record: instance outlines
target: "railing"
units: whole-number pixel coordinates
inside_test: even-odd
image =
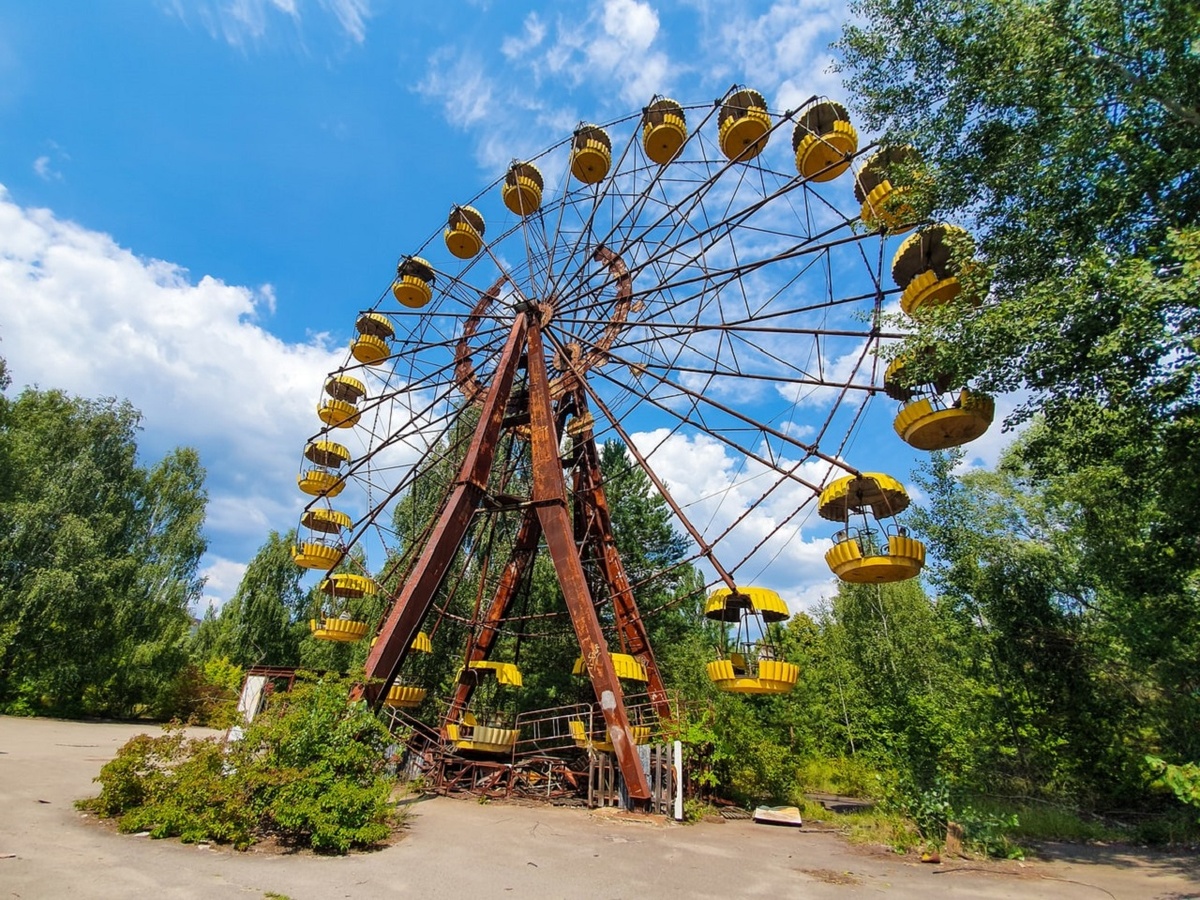
[[[404,742],[407,752],[402,774],[410,778],[428,777],[431,788],[440,792],[464,791],[492,796],[519,796],[552,800],[587,797],[588,806],[621,806],[621,786],[608,738],[607,722],[598,703],[578,703],[551,708],[527,711],[518,715],[513,724],[520,734],[511,754],[482,757],[461,753],[436,730],[401,708],[384,707],[385,719],[393,735]],[[663,763],[664,744],[675,736],[659,722],[654,704],[646,693],[625,697],[625,708],[642,756],[649,754],[651,783],[655,786],[655,808],[664,812],[671,782]],[[680,707],[677,696],[667,698],[676,719]]]

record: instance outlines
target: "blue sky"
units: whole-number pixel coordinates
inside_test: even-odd
[[[724,3],[599,0],[571,5],[486,2],[402,3],[397,0],[122,0],[112,3],[0,1],[0,342],[14,381],[89,395],[128,396],[145,414],[142,451],[151,460],[178,443],[197,446],[210,473],[208,597],[226,600],[268,530],[293,528],[304,499],[294,487],[300,449],[318,425],[312,411],[326,373],[344,364],[356,314],[385,293],[398,259],[437,234],[449,205],[473,197],[498,178],[512,158],[531,156],[568,136],[579,120],[606,122],[637,111],[657,92],[691,103],[711,103],[736,82],[761,90],[773,110],[793,109],[814,93],[845,98],[828,49],[846,13],[841,2]],[[831,588],[821,559],[830,530],[813,522],[791,531],[760,574],[795,605],[810,605]],[[656,450],[663,475],[716,524],[721,520],[704,502],[737,467],[728,449],[677,435]],[[875,400],[851,447],[850,461],[907,478],[916,458],[890,431],[891,403]],[[664,425],[643,407],[625,424],[647,436]],[[992,461],[1002,440],[998,428],[971,448],[981,461]],[[786,515],[787,500],[748,522],[761,532]],[[811,397],[791,407],[819,422],[823,403]],[[833,200],[854,215],[848,175]]]

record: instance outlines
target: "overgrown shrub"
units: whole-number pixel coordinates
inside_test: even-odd
[[[99,773],[100,795],[78,803],[79,807],[116,820],[121,831],[148,831],[153,837],[177,837],[186,842],[209,840],[244,848],[262,836],[273,835],[286,842],[324,852],[344,853],[352,847],[366,847],[384,840],[390,832],[393,812],[389,798],[394,781],[386,773],[389,733],[363,703],[347,704],[351,680],[301,678],[292,692],[277,695],[238,741],[224,745],[218,739],[188,739],[179,725],[168,726],[160,737],[141,735],[131,739]]]
[[[1024,858],[1024,851],[1008,836],[1020,825],[1016,813],[1002,814],[976,808],[956,793],[945,779],[939,777],[927,788],[922,790],[912,785],[893,785],[883,803],[883,808],[902,813],[915,824],[926,844],[941,847],[946,841],[948,830],[952,821],[961,828],[964,848],[979,855],[1016,859]]]
[[[1200,809],[1200,765],[1189,763],[1178,765],[1169,763],[1158,757],[1147,755],[1145,760],[1152,774],[1157,776],[1154,785],[1169,788],[1180,802]]]
[[[169,710],[164,718],[173,717],[207,727],[226,729],[238,721],[237,702],[245,671],[226,657],[215,657],[205,661],[202,665],[189,664],[178,673],[168,694]]]

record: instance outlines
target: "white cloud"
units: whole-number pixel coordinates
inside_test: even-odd
[[[833,56],[829,46],[838,36],[848,13],[845,3],[840,0],[781,0],[759,15],[748,15],[729,8],[701,17],[706,27],[701,40],[714,59],[727,61],[709,68],[708,75],[719,83],[742,81],[763,93],[771,105],[780,109],[796,108],[813,95],[827,95],[841,100],[842,91],[840,77],[831,71]]]
[[[356,42],[361,44],[365,40],[366,32],[366,20],[371,16],[370,5],[370,0],[321,0],[321,6],[333,14],[348,36]]]
[[[55,180],[61,181],[63,178],[62,173],[57,171],[52,168],[49,156],[43,155],[35,159],[33,166],[35,173],[44,180],[50,181]]]
[[[513,60],[523,58],[532,50],[541,44],[547,33],[547,27],[541,20],[535,11],[526,17],[523,24],[523,34],[519,36],[506,36],[501,43],[501,51],[506,58]]]
[[[251,557],[271,527],[282,531],[293,526],[303,499],[294,482],[304,441],[320,427],[314,409],[326,374],[344,361],[345,353],[319,334],[302,344],[285,343],[257,324],[276,303],[273,290],[229,285],[207,275],[195,281],[186,270],[165,261],[140,259],[108,236],[60,219],[49,210],[20,208],[0,185],[0,352],[7,360],[15,386],[34,384],[88,397],[125,396],[144,413],[143,453],[154,459],[179,443],[198,447],[209,474],[210,509],[207,530],[221,558]]]
[[[207,609],[212,608],[219,609],[236,591],[247,568],[247,563],[231,560],[218,556],[209,555],[207,563],[199,571],[200,576],[205,579],[205,590],[197,614],[202,616]]]
[[[430,59],[427,74],[416,86],[417,92],[442,104],[443,115],[447,121],[460,128],[467,128],[494,114],[496,103],[495,90],[478,57],[466,50],[448,47],[439,49]]]
[[[234,47],[241,48],[267,40],[280,23],[286,23],[293,33],[301,33],[306,13],[302,6],[302,0],[210,0],[189,6],[178,0],[173,0],[165,10],[186,23],[193,14],[213,38],[222,40]],[[316,7],[327,16],[332,16],[337,22],[342,32],[354,42],[360,44],[366,39],[366,21],[371,17],[371,0],[317,0]]]
[[[822,597],[830,594],[832,576],[823,558],[832,541],[824,535],[834,529],[815,515],[815,491],[793,480],[781,480],[779,471],[743,458],[709,435],[670,433],[665,429],[631,434],[631,441],[648,460],[689,519],[715,546],[715,554],[725,568],[737,568],[733,575],[741,584],[767,587],[779,592],[793,612],[813,609]],[[795,468],[796,476],[818,486],[829,478],[830,464],[810,459]],[[715,573],[702,564],[708,579]],[[785,471],[794,461],[779,464]]]
[[[613,82],[621,99],[628,104],[645,104],[656,93],[666,91],[670,67],[667,55],[662,50],[652,51],[659,34],[659,17],[650,4],[631,0],[605,0],[578,29],[569,28],[560,20],[558,42],[547,54],[547,65],[553,72],[574,71],[577,83],[586,75],[590,87],[601,94],[605,93],[596,80]],[[585,36],[594,33],[595,37],[589,41]]]
[[[482,48],[458,43],[438,48],[429,57],[426,72],[414,89],[440,107],[447,122],[476,134],[476,160],[490,172],[514,158],[524,158],[569,135],[580,120],[573,98],[587,94],[587,116],[592,122],[645,104],[654,94],[668,92],[677,67],[664,50],[658,14],[650,4],[636,0],[605,0],[591,3],[586,16],[560,14],[552,24],[533,12],[523,18],[519,32],[502,37],[499,42],[501,62],[489,63],[489,53]]]
[[[48,149],[48,152],[36,158],[33,164],[33,168],[36,174],[45,181],[64,181],[64,176],[60,168],[71,157],[57,142],[51,140],[45,142]]]

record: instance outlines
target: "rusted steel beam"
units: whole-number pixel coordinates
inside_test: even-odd
[[[507,401],[524,349],[528,318],[520,312],[513,324],[482,407],[479,422],[460,469],[458,478],[441,510],[436,524],[408,578],[401,587],[368,657],[366,668],[368,683],[364,692],[375,707],[379,706],[396,676],[447,572],[487,486]]]
[[[536,553],[542,532],[541,525],[536,512],[532,507],[524,511],[515,542],[483,621],[479,632],[471,643],[467,657],[468,662],[488,659],[498,634],[498,625],[504,620],[524,576]],[[475,684],[460,682],[457,686],[448,711],[444,717],[445,722],[457,722],[469,701]]]
[[[611,597],[617,625],[623,636],[626,650],[640,661],[646,669],[648,693],[656,714],[661,720],[670,721],[672,714],[666,690],[654,656],[652,647],[613,534],[611,516],[604,487],[599,452],[592,432],[588,430],[580,438],[580,454],[575,473],[575,495],[576,515],[587,518],[587,525],[577,518],[577,537],[595,548],[597,560]],[[581,392],[576,398],[578,417],[587,413],[586,401]]]
[[[599,622],[573,535],[559,450],[539,323],[535,320],[529,323],[527,336],[530,397],[533,498],[593,688],[604,715],[616,758],[631,798],[643,802],[650,798],[650,789],[631,733],[622,690]]]

